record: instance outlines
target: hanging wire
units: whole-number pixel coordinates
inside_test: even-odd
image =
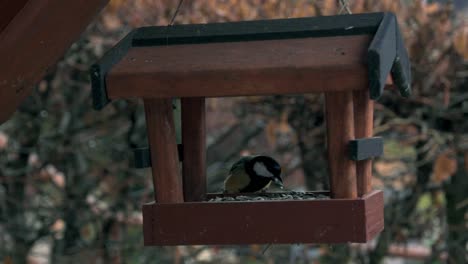
[[[180,0],[172,17],[169,23],[166,28],[166,45],[168,45],[169,41],[169,31],[171,26],[173,25],[174,21],[178,14],[183,2],[183,0]],[[173,105],[174,107],[174,103],[173,101]]]
[[[337,0],[340,6],[340,9],[339,14],[352,14],[352,12],[349,6],[349,1],[351,0]]]
[[[178,14],[184,0],[180,0],[176,9],[168,25],[168,26],[172,26],[174,22],[174,21]]]

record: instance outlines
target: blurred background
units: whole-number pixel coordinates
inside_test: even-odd
[[[264,245],[224,246],[143,247],[141,205],[152,201],[153,193],[150,169],[137,170],[130,167],[131,149],[147,145],[143,104],[138,101],[117,101],[98,113],[91,108],[89,67],[132,28],[149,25],[168,25],[179,1],[159,0],[112,0],[56,66],[55,70],[38,84],[35,92],[22,105],[11,119],[0,126],[0,263],[10,264],[23,263],[215,263],[467,263],[468,259],[468,17],[468,1],[378,0],[348,0],[349,8],[353,13],[392,11],[397,15],[412,62],[414,95],[407,99],[402,98],[394,91],[387,91],[376,105],[374,129],[376,135],[385,136],[385,154],[374,162],[373,187],[385,192],[385,229],[372,243],[340,245],[273,245],[264,252]],[[220,191],[229,166],[242,155],[265,153],[278,159],[285,169],[285,186],[295,190],[322,190],[328,188],[322,95],[304,95],[208,99],[207,107],[207,151],[209,192]],[[174,24],[221,22],[259,19],[333,15],[345,12],[337,0],[298,0],[290,1],[268,0],[185,0]]]

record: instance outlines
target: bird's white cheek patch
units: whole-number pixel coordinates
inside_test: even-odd
[[[253,169],[257,175],[264,177],[273,177],[273,174],[269,171],[268,170],[265,165],[261,162],[256,162],[253,168]]]

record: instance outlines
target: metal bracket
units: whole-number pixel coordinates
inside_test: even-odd
[[[352,140],[349,143],[350,159],[356,161],[365,160],[381,156],[383,153],[383,139],[380,137],[372,137],[370,138],[364,138]]]

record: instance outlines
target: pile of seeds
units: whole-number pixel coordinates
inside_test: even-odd
[[[217,196],[207,201],[212,202],[237,201],[259,201],[282,200],[308,200],[325,199],[329,199],[329,196],[323,194],[307,192],[293,192],[262,193],[257,193],[248,195],[228,196]]]

